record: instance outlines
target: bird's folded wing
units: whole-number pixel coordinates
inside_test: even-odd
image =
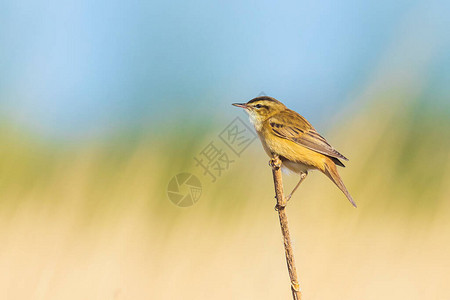
[[[292,141],[311,150],[321,153],[328,156],[340,159],[349,160],[341,154],[330,145],[328,143],[312,126],[309,122],[297,113],[289,109],[288,111],[280,113],[268,119],[268,122],[273,133],[278,136]]]

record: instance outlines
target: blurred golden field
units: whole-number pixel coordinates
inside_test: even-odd
[[[224,122],[211,127],[173,125],[174,130],[158,133],[151,132],[130,138],[125,133],[109,140],[69,147],[43,142],[5,124],[1,127],[0,188],[0,299],[287,299],[291,297],[282,241],[275,204],[271,172],[259,141],[255,141],[217,182],[211,183],[194,164],[193,157],[228,124]],[[401,101],[387,96],[384,101],[362,107],[356,117],[344,121],[345,109],[327,124],[330,130],[318,128],[333,145],[350,159],[345,169],[340,169],[341,175],[359,207],[354,209],[338,189],[324,175],[313,172],[290,202],[287,211],[300,281],[305,299],[450,299],[448,276],[450,272],[450,121],[447,112],[432,109],[423,101]],[[196,173],[203,184],[203,193],[198,203],[188,208],[178,208],[167,199],[166,188],[171,177],[183,171]],[[294,176],[285,176],[285,189],[290,190],[298,179]]]

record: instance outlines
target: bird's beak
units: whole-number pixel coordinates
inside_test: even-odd
[[[234,103],[231,105],[238,107],[245,108],[243,109],[248,108],[248,107],[246,103]]]

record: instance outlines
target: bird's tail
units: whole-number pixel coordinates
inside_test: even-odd
[[[324,170],[324,174],[328,176],[339,188],[346,196],[353,206],[356,208],[357,206],[354,201],[352,197],[346,188],[340,176],[337,171],[337,169],[335,163],[330,160],[326,160]]]

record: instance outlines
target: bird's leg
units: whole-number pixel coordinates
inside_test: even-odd
[[[302,182],[306,177],[309,174],[307,173],[309,172],[305,171],[300,174],[300,179],[299,181],[290,194],[286,197],[286,201],[289,201],[293,194],[298,188]]]

